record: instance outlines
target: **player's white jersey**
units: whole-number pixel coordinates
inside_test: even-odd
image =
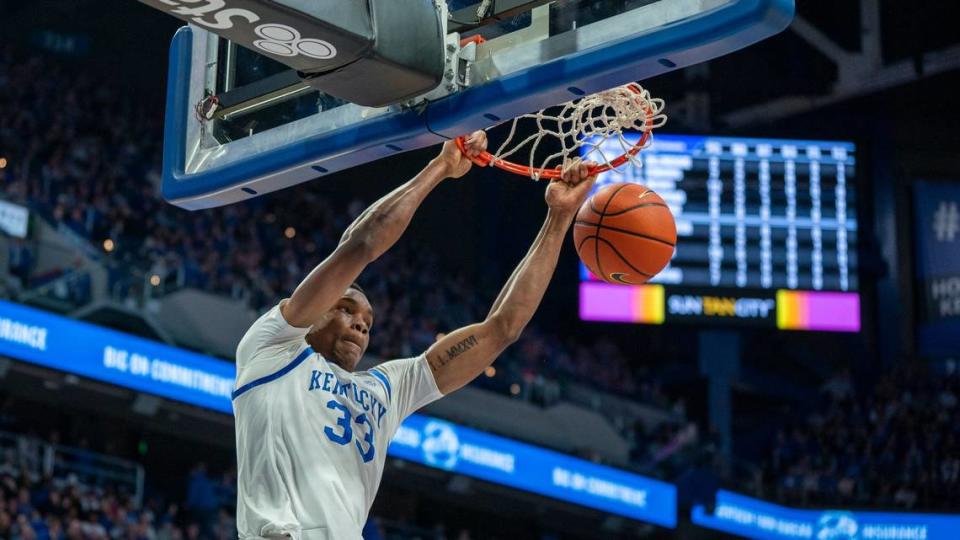
[[[240,539],[284,537],[307,540],[358,540],[381,479],[388,446],[403,419],[413,411],[442,396],[424,356],[386,362],[366,372],[349,373],[311,350],[303,339],[308,330],[291,327],[276,306],[254,323],[238,345],[236,388],[233,399],[235,416],[238,469],[237,525]]]

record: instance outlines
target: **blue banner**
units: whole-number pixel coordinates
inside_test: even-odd
[[[128,388],[227,413],[233,413],[230,398],[235,378],[234,364],[90,324],[69,319],[13,303],[0,301],[0,353],[13,358]]]
[[[491,435],[415,413],[404,422],[388,450],[390,455],[403,459],[612,513],[669,527],[676,525],[675,489],[672,485],[533,446]],[[235,364],[0,300],[0,354],[24,361],[225,413],[232,414],[230,397],[235,377]]]
[[[843,510],[802,510],[785,507],[726,491],[720,490],[717,494],[714,512],[709,515],[703,506],[695,506],[690,514],[693,523],[711,529],[758,540],[781,540],[804,539],[827,540],[955,540],[960,537],[960,516],[935,514],[866,512]]]
[[[939,182],[917,181],[914,187],[915,199],[915,225],[917,245],[917,275],[922,279],[937,277],[960,275],[960,182]]]
[[[916,241],[916,274],[918,286],[918,317],[920,324],[917,332],[920,352],[930,355],[954,355],[960,352],[960,183],[933,182],[919,181],[914,186],[914,226]]]
[[[586,461],[425,416],[415,414],[407,419],[397,433],[388,451],[392,456],[580,505],[671,528],[676,527],[676,488],[670,484]]]

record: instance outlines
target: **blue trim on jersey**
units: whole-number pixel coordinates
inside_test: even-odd
[[[374,369],[370,369],[369,372],[379,380],[384,386],[387,393],[388,400],[392,400],[392,391],[391,386],[387,377],[382,373]]]
[[[256,387],[278,379],[291,371],[300,365],[306,358],[314,353],[311,347],[307,347],[304,351],[299,354],[295,359],[286,366],[274,373],[255,380],[235,390],[232,394],[232,399],[238,398],[239,396]]]

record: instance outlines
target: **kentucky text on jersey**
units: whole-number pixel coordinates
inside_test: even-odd
[[[380,427],[382,419],[387,412],[387,408],[371,393],[351,382],[341,382],[334,373],[316,370],[312,370],[308,390],[312,391],[319,390],[338,396],[344,396],[351,399],[366,411],[371,412],[376,417],[378,429]]]

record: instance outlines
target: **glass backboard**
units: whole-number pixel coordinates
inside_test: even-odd
[[[487,128],[514,117],[626,83],[641,80],[728,54],[780,32],[789,24],[794,12],[794,0],[585,0],[476,2],[471,0],[435,1],[447,25],[444,80],[435,89],[414,99],[384,107],[363,107],[324,94],[301,82],[296,70],[229,42],[198,26],[185,26],[175,36],[171,45],[166,118],[163,191],[168,201],[188,209],[207,208],[244,200],[387,156],[435,144],[473,130]],[[483,12],[489,4],[497,11]]]

